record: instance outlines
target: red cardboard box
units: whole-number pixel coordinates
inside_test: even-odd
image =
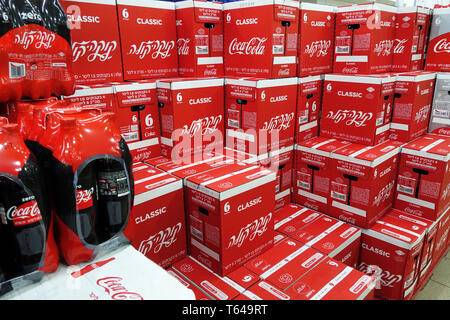
[[[324,76],[309,76],[311,77],[298,78],[298,90],[296,114],[295,137],[295,141],[297,144],[318,136],[319,130],[319,122],[322,104],[323,84]]]
[[[428,32],[432,14],[430,9],[415,6],[413,7],[398,7],[397,9],[395,35],[395,40],[393,50],[393,60],[392,71],[397,72],[403,72],[423,70],[425,59],[425,54],[427,45],[426,41],[428,37],[427,32]]]
[[[429,36],[428,48],[425,67],[425,70],[448,72],[450,72],[450,5],[442,6],[436,4],[433,10],[433,14]]]
[[[241,78],[225,78],[225,88],[226,146],[233,149],[256,155],[261,155],[274,150],[294,145],[295,114],[297,89],[297,78],[275,79]]]
[[[114,112],[116,107],[116,101],[112,85],[108,84],[97,84],[88,86],[84,85],[78,85],[74,88],[76,89],[74,94],[70,96],[63,96],[62,99],[67,101],[70,103],[81,103],[85,107],[91,107],[97,109],[99,109],[103,112]]]
[[[275,185],[276,173],[268,169],[241,163],[236,163],[207,171],[187,178],[185,182],[187,203],[186,210],[188,216],[190,235],[190,251],[192,256],[220,275],[224,276],[235,270],[253,257],[262,253],[273,245],[273,210],[275,202]]]
[[[194,154],[203,152],[208,146],[208,152],[219,149],[223,149],[224,123],[224,110],[223,106],[224,100],[224,80],[221,78],[189,78],[185,79],[181,78],[176,78],[172,79],[163,79],[157,81],[157,92],[159,104],[159,111],[161,123],[161,133],[162,155],[174,159],[173,155],[179,158],[187,157]]]
[[[329,73],[332,73],[333,67],[335,18],[336,19],[335,7],[305,2],[300,2],[299,28],[299,36],[300,40],[299,49],[299,64],[297,74],[300,77],[304,77]]]
[[[361,76],[339,75],[330,74],[325,76],[320,135],[325,137],[334,138],[371,146],[378,144],[387,140],[389,133],[390,119],[386,117],[388,110],[388,104],[392,105],[394,94],[395,77],[387,75],[367,76]]]
[[[374,296],[375,279],[357,270],[330,258],[326,258],[319,263],[316,267],[306,274],[290,287],[286,292],[290,296],[297,300],[372,300]]]
[[[395,208],[408,213],[426,218],[433,221],[439,218],[447,209],[449,205],[450,193],[450,173],[448,169],[450,158],[450,137],[430,134],[425,135],[403,146],[401,152],[394,206]]]
[[[388,141],[372,147],[355,144],[351,144],[332,152],[330,164],[331,169],[328,214],[339,219],[367,229],[391,209],[394,197],[394,191],[401,143],[396,141]]]
[[[194,1],[190,0],[175,3],[176,9],[177,41],[178,52],[179,72],[179,76],[198,77],[222,77],[224,73],[223,58],[223,34],[224,30],[223,23],[223,7],[221,3],[201,1],[197,0]]]
[[[155,81],[151,80],[150,81],[113,83],[113,86],[116,98],[116,119],[119,129],[131,152],[133,162],[141,162],[161,155],[160,137],[160,125],[156,92],[156,85]]]
[[[435,89],[432,108],[428,130],[429,133],[433,133],[437,134],[450,136],[450,107],[449,109],[450,101],[450,73],[439,72],[437,73]]]
[[[293,77],[297,75],[298,29],[299,2],[295,0],[243,0],[224,4],[224,31],[225,76],[273,78]]]
[[[290,236],[291,238],[300,242],[336,260],[352,267],[357,267],[360,247],[361,230],[355,227],[324,215],[316,219],[302,228],[296,233]]]
[[[116,4],[116,0],[91,0],[87,1],[79,0],[65,0],[60,2],[66,12],[71,32],[74,78],[76,84],[92,84],[109,82],[114,81],[123,81],[122,59],[122,55],[120,43]]]
[[[432,72],[417,71],[417,72],[404,73],[398,74],[395,86],[395,95],[389,139],[396,140],[403,142],[409,142],[423,135],[427,132],[430,116],[433,97],[436,73]]]
[[[439,222],[439,228],[436,234],[436,241],[434,249],[433,256],[434,261],[430,267],[431,270],[433,270],[442,258],[444,254],[448,248],[448,239],[450,232],[450,206],[438,220]]]
[[[337,7],[335,38],[335,52],[333,70],[335,73],[356,74],[370,74],[388,72],[392,69],[396,11],[396,7],[375,3],[346,6]]]
[[[327,213],[328,211],[328,199],[330,191],[330,175],[332,170],[331,163],[331,152],[350,144],[349,142],[321,137],[317,137],[295,145],[295,165],[293,189],[293,198],[294,202],[310,208],[317,211]]]
[[[134,179],[135,183],[135,198],[133,207],[130,216],[130,223],[134,229],[134,237],[131,243],[136,249],[154,262],[165,268],[186,256],[186,228],[183,202],[178,200],[183,198],[183,185],[182,180],[150,166],[142,163],[138,163],[133,166]]]
[[[176,36],[175,4],[166,1],[146,0],[117,0],[117,9],[119,24],[124,74],[124,80],[139,80],[151,78],[174,77],[178,76],[177,35]]]
[[[301,206],[294,204],[289,204],[274,212],[274,224],[275,230],[283,234],[288,236],[292,236],[308,224],[323,216],[322,214]]]
[[[420,276],[420,259],[427,230],[425,226],[391,216],[387,215],[378,220],[370,229],[363,229],[362,242],[360,254],[360,264],[358,269],[377,278],[377,286],[375,290],[375,295],[383,299],[398,300],[408,299],[412,297]]]

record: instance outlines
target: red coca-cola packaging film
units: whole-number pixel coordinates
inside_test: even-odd
[[[157,80],[157,91],[159,107],[159,112],[161,124],[161,141],[162,155],[174,159],[174,157],[181,158],[203,152],[207,148],[211,151],[223,148],[224,118],[224,111],[223,107],[224,99],[224,80],[221,78],[177,78],[173,79]]]
[[[375,279],[368,275],[331,258],[327,257],[308,273],[295,282],[286,292],[290,296],[297,300],[370,300],[374,299]]]
[[[427,230],[425,226],[392,216],[388,214],[380,219],[369,229],[363,229],[362,241],[360,255],[360,264],[358,269],[377,278],[377,286],[375,291],[375,295],[384,299],[396,300],[411,299],[420,276],[420,259]]]
[[[48,173],[54,205],[59,248],[67,264],[71,265],[90,260],[99,254],[109,251],[124,243],[128,243],[132,237],[132,229],[127,229],[130,211],[133,205],[134,197],[134,185],[131,167],[131,154],[117,127],[112,113],[98,113],[74,110],[74,112],[55,112],[47,117],[46,130],[40,139],[39,144],[50,152],[43,153],[44,160],[48,167]]]
[[[360,229],[325,215],[306,225],[296,233],[290,236],[291,238],[300,242],[336,260],[352,267],[357,267],[359,255],[361,233]]]
[[[158,106],[156,90],[156,82],[152,80],[149,81],[140,81],[131,83],[127,82],[119,83],[113,83],[116,100],[116,107],[115,111],[117,124],[123,137],[127,143],[132,155],[132,162],[141,162],[161,155],[160,136],[160,126]]]
[[[214,300],[212,297],[200,289],[191,282],[184,278],[180,275],[171,267],[170,267],[166,269],[169,274],[175,278],[182,284],[193,292],[195,296],[195,300]]]
[[[433,15],[430,30],[428,48],[425,67],[425,70],[437,71],[450,72],[450,5],[444,6],[436,5],[433,11]]]
[[[424,244],[420,258],[419,269],[419,276],[415,291],[417,291],[421,287],[422,283],[426,282],[429,278],[431,270],[430,266],[435,262],[435,257],[433,257],[433,253],[435,248],[436,240],[436,235],[439,228],[439,221],[433,221],[420,217],[416,216],[394,209],[387,214],[390,216],[392,216],[401,220],[405,220],[410,222],[427,228],[426,233],[424,240]]]
[[[241,78],[225,78],[225,112],[226,146],[233,149],[256,155],[261,155],[271,151],[294,145],[295,115],[297,88],[297,78],[275,79]]]
[[[179,76],[200,77],[222,77],[224,73],[223,56],[224,27],[223,26],[223,5],[218,2],[209,2],[201,0],[188,0],[175,3],[176,9],[177,41],[178,52],[179,72]]]
[[[0,296],[13,290],[40,280],[44,273],[54,272],[57,268],[59,263],[59,256],[53,233],[53,213],[49,202],[43,174],[39,167],[35,157],[26,146],[16,124],[9,124],[6,118],[0,118],[0,154],[2,160],[0,166],[0,227],[1,239],[4,244],[0,266]]]
[[[165,268],[177,261],[183,259],[186,255],[186,230],[184,208],[184,203],[179,199],[183,199],[183,183],[180,179],[146,164],[135,164],[134,169],[135,193],[134,206],[131,211],[129,227],[134,228],[131,244],[140,252],[154,262]]]
[[[370,74],[388,72],[392,70],[394,38],[395,32],[396,7],[375,3],[369,4],[362,4],[347,6],[342,6],[337,8],[335,35],[335,50],[333,70],[335,73],[356,74]]]
[[[328,208],[327,214],[360,227],[367,228],[373,225],[375,221],[388,212],[391,208],[393,203],[400,149],[402,143],[390,140],[373,147],[368,147],[356,144],[351,144],[332,152],[330,164],[331,169],[330,176],[330,188]]]
[[[301,78],[298,78],[298,90],[296,114],[295,139],[296,144],[318,136],[319,132],[319,126],[322,103],[323,83],[324,76],[320,75],[321,76],[313,76]]]
[[[450,137],[430,134],[427,134],[403,146],[401,151],[394,205],[395,208],[408,213],[426,218],[434,221],[440,217],[448,208],[450,195],[450,173],[448,169],[450,158]]]
[[[328,212],[330,185],[330,175],[333,169],[331,166],[331,153],[336,150],[350,144],[349,142],[333,139],[321,137],[317,137],[295,145],[295,168],[293,178],[293,199],[295,203],[299,204],[324,213]]]
[[[403,72],[423,70],[425,59],[425,55],[427,44],[428,33],[432,15],[431,10],[423,7],[398,7],[397,9],[395,35],[393,50],[393,60],[392,71],[397,72]]]
[[[395,86],[395,95],[389,139],[404,142],[409,142],[423,135],[427,132],[430,116],[436,76],[436,73],[432,72],[416,71],[418,72],[404,73],[398,74]]]
[[[428,128],[428,132],[437,134],[450,136],[450,73],[437,72],[435,91],[433,101],[432,109],[430,118],[430,122]]]
[[[170,2],[151,0],[117,0],[117,8],[119,24],[124,75],[124,80],[140,80],[150,78],[173,77],[178,76],[177,37],[176,33],[175,10],[175,4]]]
[[[254,1],[246,0],[224,4],[224,40],[225,72],[226,76],[271,78],[292,77],[297,75],[299,2],[295,0],[264,0]]]
[[[104,112],[114,112],[116,108],[116,100],[114,94],[113,86],[110,84],[97,84],[88,86],[84,85],[77,85],[74,94],[67,96],[62,96],[63,100],[65,100],[69,103],[79,103],[86,107],[91,107],[100,109]]]
[[[395,77],[387,74],[375,76],[361,76],[339,75],[330,74],[325,76],[320,133],[320,136],[345,140],[351,142],[372,146],[388,140],[390,122],[390,118],[386,116],[392,103],[394,95]]]
[[[68,28],[67,19],[63,9],[57,0],[52,0],[41,3],[36,1],[3,1],[0,5],[0,75],[1,79],[0,96],[0,102],[13,101],[19,100],[23,97],[34,99],[47,98],[53,95],[68,95],[74,92],[74,82],[72,66],[71,36]]]
[[[312,3],[300,2],[299,27],[299,60],[297,74],[300,77],[332,73],[333,69],[334,43],[335,39],[334,29],[335,31],[336,7]]]
[[[76,84],[90,84],[103,83],[113,81],[123,81],[122,59],[122,55],[120,43],[117,13],[115,0],[92,0],[87,1],[79,0],[65,0],[60,2],[67,14],[69,24],[72,38],[73,63],[74,67],[74,78]]]
[[[241,293],[245,291],[245,287],[243,287],[239,284],[235,282],[228,277],[222,277],[206,266],[192,257],[188,257],[173,264],[172,269],[174,270],[185,279],[199,288],[214,300],[231,300]]]
[[[187,201],[186,212],[188,216],[188,226],[190,241],[190,252],[192,256],[223,277],[236,269],[252,258],[262,253],[273,245],[273,210],[275,202],[275,185],[276,173],[268,169],[241,163],[237,163],[218,168],[189,177],[185,183],[186,197]]]

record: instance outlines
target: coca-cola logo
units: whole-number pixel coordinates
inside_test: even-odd
[[[243,55],[264,55],[265,47],[265,43],[267,40],[267,38],[254,37],[248,41],[239,42],[237,38],[234,38],[231,42],[229,48],[229,54],[234,55],[238,54]]]
[[[121,283],[124,279],[120,277],[106,277],[100,279],[96,282],[98,286],[102,287],[109,296],[114,300],[144,300],[140,294],[133,292],[131,292]]]
[[[210,133],[210,134],[217,130],[218,125],[222,122],[222,115],[217,115],[219,116],[212,116],[201,119],[195,120],[189,125],[185,125],[182,129],[181,135],[188,135],[193,138],[199,131],[203,135]]]
[[[38,205],[36,201],[30,201],[25,203],[18,207],[17,206],[13,206],[8,209],[6,213],[6,218],[11,221],[12,221],[15,226],[25,225],[39,221],[42,219],[41,213]]]
[[[450,42],[446,39],[448,38],[443,38],[437,42],[433,49],[435,53],[450,53]]]
[[[246,239],[252,241],[257,237],[255,236],[260,236],[268,229],[268,225],[272,218],[272,213],[269,214],[253,221],[242,228],[237,235],[234,235],[230,237],[227,249],[236,246],[240,248]]]
[[[343,73],[350,74],[354,74],[358,73],[358,67],[344,67],[342,70]]]
[[[392,40],[383,40],[381,41],[375,45],[374,52],[379,56],[388,56],[391,54],[394,43],[394,41]]]
[[[291,127],[292,122],[294,118],[294,113],[290,113],[286,114],[283,114],[273,117],[268,121],[264,122],[262,129],[266,130],[270,133],[274,130],[286,130]]]
[[[182,228],[182,223],[180,222],[175,225],[170,227],[170,226],[156,233],[140,243],[138,251],[146,255],[152,251],[152,253],[157,254],[163,247],[168,248],[177,241],[177,237],[179,233]]]
[[[85,190],[77,190],[77,195],[76,202],[77,206],[84,204],[87,204],[92,202],[92,196],[94,192],[94,188],[92,186],[92,188]]]
[[[179,38],[177,42],[178,51],[178,55],[182,55],[186,56],[189,55],[189,45],[190,39]]]
[[[393,40],[395,41],[393,49],[393,53],[396,54],[400,54],[404,53],[405,48],[407,41],[407,39],[397,39]]]
[[[329,54],[329,49],[331,46],[331,40],[317,40],[319,41],[314,41],[310,44],[307,44],[304,53],[310,56],[311,57],[315,56],[318,57],[323,57]]]
[[[384,188],[382,188],[376,197],[375,197],[373,205],[377,207],[382,203],[388,199],[391,195],[394,188],[394,181],[389,182]],[[380,177],[381,179],[381,174]]]
[[[86,56],[88,62],[92,62],[97,61],[104,62],[111,59],[115,50],[117,49],[117,41],[99,41],[94,40],[90,41],[73,42],[72,46],[73,58],[74,63],[81,58]]]
[[[363,262],[362,262],[359,267],[358,269],[362,272],[372,276],[373,277],[377,279],[377,288],[381,288],[380,287],[378,283],[381,283],[382,286],[389,287],[394,287],[395,284],[399,283],[402,279],[402,275],[398,274],[391,274],[391,272],[387,270],[383,270],[378,266],[373,265],[369,265]]]
[[[22,46],[25,50],[30,48],[32,45],[36,49],[48,49],[52,47],[56,37],[54,33],[42,31],[27,31],[21,34],[15,35],[14,44]]]
[[[135,44],[131,44],[129,52],[128,50],[128,55],[136,55],[139,59],[143,60],[146,56],[150,55],[153,60],[158,58],[165,59],[171,55],[171,51],[175,48],[175,41],[157,40],[150,40],[148,41],[144,41],[137,45]]]
[[[334,123],[337,124],[344,122],[345,125],[349,126],[362,127],[367,126],[367,122],[373,118],[373,113],[351,110],[339,110],[335,112],[330,110],[326,117],[327,118],[333,120]]]
[[[429,105],[427,105],[423,107],[419,109],[419,110],[415,115],[414,119],[417,123],[425,121],[427,121],[430,112],[431,106]]]
[[[403,211],[405,211],[407,213],[418,216],[422,216],[423,215],[423,211],[418,209],[413,209],[409,207],[405,207],[404,209],[403,207]]]

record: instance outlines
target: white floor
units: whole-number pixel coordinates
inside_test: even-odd
[[[417,293],[416,300],[450,300],[450,250],[445,257],[441,260],[439,264],[435,269],[430,279],[421,292]]]

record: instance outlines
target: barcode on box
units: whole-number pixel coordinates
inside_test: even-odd
[[[203,240],[203,233],[200,231],[191,226],[190,231],[191,231],[191,235],[192,235],[201,240]]]
[[[125,141],[127,142],[134,141],[139,139],[138,133],[133,133],[129,134],[124,134],[122,135]]]
[[[239,128],[239,121],[231,119],[228,119],[228,126],[234,128]]]
[[[273,54],[283,54],[284,52],[284,46],[282,45],[273,45]]]
[[[346,201],[346,195],[344,194],[333,191],[331,193],[331,198],[336,199],[342,201]]]
[[[208,51],[208,46],[196,46],[196,54],[208,54],[209,50]]]
[[[377,118],[376,122],[376,126],[378,126],[382,125],[384,120],[384,116]]]
[[[9,64],[9,75],[11,79],[17,79],[25,77],[26,73],[25,68],[25,64],[21,63],[17,63],[11,62]]]
[[[297,181],[297,186],[301,188],[309,190],[310,188],[310,184],[307,182],[301,181]]]
[[[348,46],[336,46],[336,53],[340,54],[349,53],[350,51],[350,47]]]
[[[400,192],[406,193],[412,195],[414,194],[414,190],[413,188],[401,185],[397,185],[397,190]]]

